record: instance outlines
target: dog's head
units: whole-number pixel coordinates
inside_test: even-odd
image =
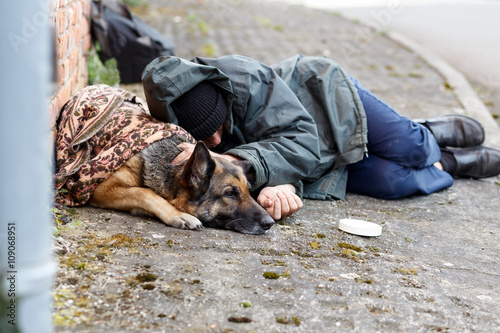
[[[205,226],[232,230],[247,234],[261,234],[270,229],[274,222],[270,215],[252,198],[249,189],[249,184],[247,176],[252,164],[246,161],[230,162],[221,158],[212,158],[208,148],[200,141],[196,146],[192,155],[185,165],[181,177],[183,184],[189,195],[184,205],[188,213],[197,217]]]

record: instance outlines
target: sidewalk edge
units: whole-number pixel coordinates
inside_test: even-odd
[[[485,144],[492,147],[500,148],[500,128],[489,111],[473,89],[463,74],[461,73],[437,55],[405,36],[399,33],[389,31],[386,35],[388,38],[422,58],[425,62],[439,73],[448,84],[459,102],[463,108],[465,114],[470,116],[478,120],[482,123],[485,130],[486,136]]]

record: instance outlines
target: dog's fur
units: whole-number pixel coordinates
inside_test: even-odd
[[[262,234],[274,224],[274,220],[250,195],[248,182],[245,172],[249,170],[249,162],[229,162],[223,158],[213,157],[202,141],[197,144],[192,155],[188,160],[177,165],[171,165],[172,160],[182,151],[176,146],[182,141],[174,136],[153,143],[131,158],[116,172],[96,188],[89,202],[92,206],[125,211],[136,214],[154,215],[167,225],[179,228],[199,229],[205,226],[232,230],[249,234]]]

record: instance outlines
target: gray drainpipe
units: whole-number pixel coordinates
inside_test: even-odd
[[[7,1],[0,1],[0,35],[1,39],[0,56],[0,320],[0,332],[30,332],[43,333],[52,331],[51,316],[51,293],[55,267],[51,252],[51,224],[50,213],[51,191],[50,150],[47,109],[47,101],[53,87],[51,78],[53,73],[53,49],[51,41],[51,26],[49,18],[49,3],[45,0],[25,0]]]

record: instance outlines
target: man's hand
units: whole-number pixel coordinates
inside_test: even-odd
[[[180,154],[176,156],[172,162],[173,166],[180,163],[190,158],[190,157],[194,151],[194,146],[196,145],[185,142],[182,143],[177,146],[182,149],[184,149]]]
[[[290,184],[285,184],[272,187],[266,187],[262,189],[258,196],[257,201],[271,216],[275,220],[280,220],[290,216],[298,210],[302,208],[303,204],[300,198],[295,193],[295,187]]]
[[[176,156],[172,163],[174,165],[178,164],[190,158],[190,157],[194,151],[195,145],[190,143],[184,142],[178,145],[178,147],[182,149],[184,149],[180,154]],[[215,153],[211,151],[210,152],[210,153],[212,157],[217,156],[226,159],[230,161],[234,160],[238,160],[238,158],[234,156],[225,154],[223,155]]]

